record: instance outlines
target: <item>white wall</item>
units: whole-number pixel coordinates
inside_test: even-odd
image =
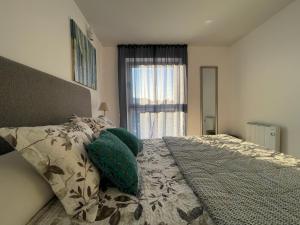
[[[232,46],[232,65],[234,77],[233,114],[231,118],[232,122],[228,127],[232,132],[245,137],[245,123],[248,121],[261,121],[279,125],[282,129],[282,150],[287,153],[300,157],[300,146],[299,142],[300,132],[300,41],[300,1],[298,0],[292,3],[254,31]]]
[[[70,36],[70,30],[69,19],[73,18],[84,33],[86,30],[87,22],[75,3],[71,0],[2,0],[0,10],[0,55],[29,66],[66,80],[72,81],[71,41]],[[98,88],[97,92],[91,89],[92,101],[92,110],[94,115],[98,114],[97,109],[100,103],[100,92],[103,87],[103,82],[105,79],[102,75],[102,60],[103,56],[101,43],[96,39],[93,43],[96,48],[98,61],[97,60]]]
[[[231,105],[232,87],[231,89],[232,80],[229,54],[231,50],[227,47],[205,47],[189,46],[188,49],[188,116],[188,124],[187,135],[201,135],[200,101],[200,66],[218,66],[218,121],[219,133],[227,132],[227,127],[229,127],[230,118],[231,112]]]
[[[115,47],[103,47],[102,51],[103,55],[103,64],[102,68],[103,78],[101,81],[102,85],[101,92],[100,91],[103,101],[106,101],[110,109],[107,113],[107,116],[114,121],[117,126],[119,125],[119,98],[118,93],[119,95],[118,88],[118,75],[117,52],[117,48]]]

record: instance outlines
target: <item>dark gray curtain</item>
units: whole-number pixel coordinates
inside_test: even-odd
[[[126,128],[141,138],[156,138],[167,135],[176,136],[185,135],[186,128],[185,121],[187,109],[187,45],[118,45],[118,65],[120,116],[120,126]]]

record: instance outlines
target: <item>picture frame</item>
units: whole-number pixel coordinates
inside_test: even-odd
[[[73,80],[76,82],[95,90],[97,89],[97,70],[96,53],[96,49],[80,29],[73,19],[70,19],[71,42],[72,50],[72,58],[73,76]]]

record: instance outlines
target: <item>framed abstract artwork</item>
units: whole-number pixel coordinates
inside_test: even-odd
[[[96,55],[96,50],[90,42],[77,25],[74,20],[70,19],[71,40],[72,44],[72,51],[73,73],[73,77],[74,81],[93,89],[97,90],[97,78]]]

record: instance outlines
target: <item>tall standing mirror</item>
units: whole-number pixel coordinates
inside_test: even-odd
[[[201,108],[201,119],[202,135],[214,135],[218,133],[218,67],[214,66],[201,66],[200,69],[200,90],[201,94],[200,98],[201,104],[200,102]]]

